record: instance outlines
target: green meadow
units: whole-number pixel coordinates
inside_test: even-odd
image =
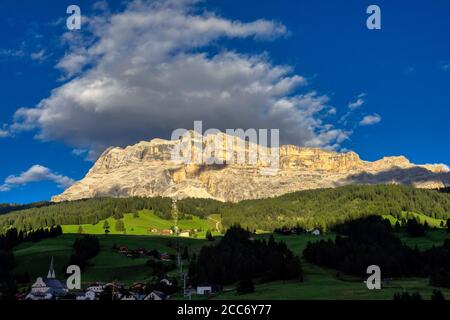
[[[316,299],[329,300],[391,300],[395,293],[404,291],[420,293],[424,299],[430,299],[433,290],[440,289],[446,298],[450,300],[450,289],[440,288],[430,286],[428,278],[407,278],[384,280],[382,284],[382,290],[368,290],[362,279],[342,274],[335,270],[324,268],[301,260],[304,271],[304,282],[295,281],[275,282],[255,284],[255,293],[243,295],[237,294],[234,287],[230,287],[224,292],[210,298],[212,299],[225,300],[233,299],[248,300],[266,299],[271,300],[312,300]],[[450,236],[445,230],[434,230],[427,233],[426,237],[412,238],[402,233],[398,234],[404,243],[412,247],[417,245],[421,250],[440,245]],[[295,253],[300,255],[309,241],[316,241],[334,239],[335,234],[326,234],[318,236],[307,235],[275,235],[276,241],[283,241]],[[258,236],[268,238],[270,235]]]
[[[289,281],[285,282],[257,283],[255,293],[244,295],[238,295],[234,286],[228,287],[224,292],[209,298],[214,299],[364,299],[392,299],[395,293],[404,291],[413,292],[420,292],[425,299],[429,299],[433,290],[440,289],[446,297],[450,299],[450,290],[430,286],[427,278],[406,278],[385,280],[382,285],[382,290],[368,290],[362,279],[340,273],[335,270],[323,268],[303,261],[304,277],[304,282]],[[101,250],[98,256],[91,260],[91,265],[82,273],[82,283],[84,287],[93,282],[119,281],[127,285],[134,283],[151,279],[150,271],[146,266],[146,258],[130,258],[113,250],[113,246],[127,246],[131,249],[142,247],[148,250],[155,249],[161,252],[175,253],[177,246],[187,247],[190,254],[198,252],[202,246],[212,244],[203,239],[185,238],[178,238],[174,236],[140,236],[113,234],[98,234]],[[51,257],[55,259],[56,270],[58,279],[64,279],[64,268],[73,252],[72,246],[74,241],[80,235],[72,234],[65,234],[57,238],[48,239],[35,243],[24,243],[15,248],[14,252],[17,262],[17,268],[13,271],[18,274],[28,272],[33,280],[37,277],[46,275]],[[335,234],[330,233],[316,236],[310,234],[294,235],[273,235],[277,241],[283,241],[296,254],[300,256],[307,243],[321,240],[334,239]],[[417,238],[412,238],[401,232],[397,233],[404,243],[413,247],[417,245],[421,249],[425,249],[442,244],[449,235],[445,230],[431,230],[425,237]],[[271,234],[258,234],[256,239],[268,239]],[[178,277],[178,269],[169,274]],[[195,296],[194,299],[204,299],[204,297]],[[174,298],[178,299],[183,298],[179,296]],[[142,214],[139,220],[143,220]]]
[[[440,289],[446,298],[450,298],[450,289],[436,288],[429,285],[428,279],[424,278],[393,279],[382,283],[382,290],[368,290],[362,279],[352,278],[343,278],[336,273],[336,271],[324,269],[314,265],[303,263],[305,271],[305,278],[303,282],[290,281],[284,282],[281,281],[261,284],[256,284],[254,293],[250,294],[240,295],[232,288],[228,292],[224,292],[211,298],[213,299],[226,300],[232,299],[247,300],[265,299],[270,300],[312,300],[316,299],[325,300],[392,300],[395,293],[404,291],[413,292],[419,292],[424,299],[430,299],[433,290]]]
[[[423,214],[411,212],[402,212],[401,215],[402,219],[412,218],[416,219],[419,223],[423,224],[426,222],[430,228],[442,228],[446,225],[446,220],[442,219],[437,219]],[[383,215],[384,218],[388,219],[393,226],[398,222],[402,222],[400,220],[395,217],[391,215]]]
[[[148,258],[130,258],[113,250],[113,246],[127,246],[131,249],[136,249],[142,247],[148,250],[155,249],[162,253],[176,253],[176,249],[178,244],[182,247],[188,247],[190,254],[197,252],[206,242],[206,240],[157,236],[145,236],[111,235],[99,235],[101,250],[99,254],[90,261],[92,265],[87,268],[83,273],[82,280],[83,285],[87,285],[92,282],[99,281],[106,282],[116,280],[124,283],[129,284],[150,279],[150,271],[145,264]],[[78,235],[63,235],[53,239],[46,239],[36,243],[24,243],[15,248],[14,253],[17,263],[17,268],[13,271],[18,274],[22,274],[28,272],[33,281],[37,276],[46,276],[51,258],[54,257],[55,265],[58,279],[63,279],[65,271],[64,268],[73,252],[72,244]]]
[[[397,235],[404,243],[413,248],[417,246],[421,250],[425,250],[429,249],[433,246],[438,246],[442,245],[445,239],[450,238],[450,234],[445,230],[440,230],[436,230],[428,231],[426,235],[422,237],[416,237],[416,238],[408,236],[405,232],[398,232]]]
[[[166,229],[172,229],[175,225],[175,221],[162,219],[149,210],[143,210],[138,212],[138,217],[130,213],[125,213],[123,219],[126,231],[117,231],[115,227],[117,222],[117,220],[112,217],[107,219],[109,226],[109,234],[113,235],[122,234],[142,236],[149,235],[154,235],[151,231],[151,229],[156,229],[160,231]],[[177,224],[180,230],[198,230],[193,236],[199,238],[204,238],[207,230],[211,230],[212,233],[218,235],[219,233],[216,229],[217,226],[220,230],[220,216],[216,215],[211,215],[206,219],[202,219],[196,216],[194,216],[190,219],[179,220]],[[105,219],[94,225],[90,224],[82,224],[81,227],[84,234],[93,234],[98,235],[105,234],[104,224]],[[68,234],[78,234],[79,232],[80,225],[62,225],[63,233]]]

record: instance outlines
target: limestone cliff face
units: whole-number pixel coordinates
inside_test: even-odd
[[[222,134],[216,136],[198,137],[190,140],[192,155],[200,148],[213,145],[215,151],[193,163],[174,161],[172,155],[174,148],[180,145],[180,141],[171,141],[156,139],[149,142],[144,141],[125,148],[110,148],[101,155],[86,177],[51,200],[56,202],[106,196],[111,197],[140,196],[144,197],[163,196],[178,198],[192,197],[205,198],[212,198],[222,201],[235,201],[272,197],[299,190],[332,187],[348,184],[386,184],[391,183],[406,184],[424,188],[436,188],[450,185],[450,171],[446,165],[416,165],[411,163],[404,157],[387,157],[374,162],[363,161],[355,152],[341,153],[315,148],[305,148],[289,145],[279,147],[278,170],[269,175],[262,174],[262,170],[270,165],[267,159],[259,156],[252,163],[249,159],[253,153],[263,151],[273,155],[274,149],[262,147]],[[229,156],[237,156],[238,151],[245,155],[244,163],[229,162]],[[218,164],[209,164],[212,158],[223,160]]]

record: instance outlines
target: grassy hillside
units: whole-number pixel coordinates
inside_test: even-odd
[[[222,215],[222,223],[226,227],[238,222],[245,227],[253,229],[271,230],[280,226],[292,226],[299,225],[307,229],[318,228],[325,230],[349,220],[371,215],[390,215],[399,219],[404,212],[412,212],[438,220],[446,220],[450,218],[450,194],[442,193],[437,191],[417,189],[411,187],[394,185],[372,185],[370,186],[347,186],[331,189],[323,189],[302,191],[284,195],[276,198],[244,201],[236,204],[224,206],[219,210]]]
[[[441,290],[447,300],[450,296],[450,289],[437,288],[429,285],[429,280],[424,278],[400,279],[394,279],[388,282],[382,283],[382,290],[368,290],[366,286],[361,279],[343,280],[336,276],[336,272],[325,270],[315,266],[310,265],[305,267],[307,275],[303,283],[295,282],[275,282],[260,284],[256,285],[256,290],[253,294],[240,295],[234,290],[220,294],[212,299],[225,300],[235,299],[244,300],[254,300],[258,299],[265,300],[312,300],[316,299],[325,300],[392,300],[394,294],[405,291],[412,292],[419,292],[424,299],[430,299],[433,290],[437,289]]]
[[[401,223],[401,220],[416,219],[419,223],[423,224],[427,223],[429,227],[434,228],[444,228],[442,227],[446,225],[446,220],[444,219],[439,219],[428,216],[420,213],[410,212],[401,212],[401,213],[397,215],[397,217],[392,216],[394,215],[384,215],[383,217],[389,220],[393,226],[398,222]]]
[[[443,245],[445,239],[450,239],[450,234],[445,230],[432,230],[427,232],[426,236],[415,238],[409,236],[402,230],[395,233],[404,243],[412,248],[416,246],[421,250],[425,250],[430,248],[433,246],[439,246]],[[310,234],[292,235],[274,235],[275,240],[284,242],[294,254],[301,255],[308,242],[320,241],[321,240],[335,239],[335,233],[326,233],[319,236],[315,236]],[[263,238],[268,239],[271,234],[263,234],[255,236],[259,239]]]
[[[96,224],[101,220],[111,217],[121,218],[124,213],[134,213],[144,209],[150,210],[159,217],[170,220],[173,216],[172,207],[172,200],[168,198],[157,197],[153,198],[135,198],[99,198],[59,203],[53,203],[47,206],[35,207],[24,210],[20,210],[0,216],[0,232],[4,232],[8,227],[13,227],[20,231],[34,229],[43,228],[55,225],[68,225],[91,224]]]
[[[129,213],[125,214],[123,219],[126,230],[126,234],[131,235],[138,235],[142,236],[147,235],[153,235],[151,229],[156,229],[161,230],[166,229],[170,229],[175,226],[175,221],[171,219],[169,220],[163,219],[159,217],[153,212],[149,210],[140,210],[137,217],[133,214]],[[205,219],[194,216],[190,219],[183,219],[179,220],[177,225],[180,230],[192,230],[197,229],[198,231],[194,236],[201,238],[205,238],[206,230],[211,230],[213,234],[220,234],[216,229],[216,225],[218,221],[220,226],[220,217],[214,215]],[[124,234],[124,232],[118,231],[115,228],[117,220],[111,217],[94,224],[81,224],[83,233],[90,234],[105,234],[104,225],[105,220],[108,220],[110,234]],[[61,225],[64,233],[74,234],[78,233],[80,225]]]
[[[430,299],[433,290],[438,289],[449,299],[450,295],[450,289],[438,288],[429,285],[429,278],[402,278],[386,280],[382,282],[382,290],[368,290],[362,279],[340,273],[335,270],[321,267],[302,260],[304,272],[304,282],[290,281],[281,281],[256,284],[255,293],[243,295],[236,294],[235,286],[230,286],[222,293],[211,298],[215,300],[227,300],[231,299],[248,300],[262,299],[275,300],[304,299],[309,300],[320,299],[381,300],[392,300],[395,293],[406,291],[411,292],[419,292],[424,299]],[[412,247],[418,245],[419,249],[427,249],[433,246],[442,245],[443,241],[450,236],[445,230],[432,230],[426,237],[416,238],[411,238],[402,233],[398,234],[404,243]],[[312,242],[334,238],[335,234],[326,234],[319,236],[305,234],[300,236],[294,235],[275,235],[275,240],[285,242],[294,253],[300,255],[308,241]],[[266,238],[271,235],[259,235],[258,238]]]
[[[234,286],[229,287],[230,291],[221,294],[214,299],[392,299],[393,294],[404,290],[411,291],[419,291],[425,298],[429,298],[433,289],[429,284],[429,280],[424,278],[394,279],[383,283],[383,291],[369,291],[361,279],[341,274],[334,270],[324,268],[302,261],[305,278],[304,283],[294,282],[276,282],[256,284],[256,293],[242,296],[236,294]],[[212,244],[204,240],[156,236],[111,235],[98,235],[101,247],[100,254],[90,261],[94,264],[87,268],[82,276],[83,287],[95,281],[101,281],[105,282],[116,280],[128,284],[149,279],[151,274],[145,264],[147,258],[129,258],[112,249],[114,245],[135,248],[143,247],[149,250],[156,249],[161,252],[175,253],[178,240],[182,247],[187,246],[190,254],[198,252],[202,246]],[[73,251],[72,245],[77,235],[66,234],[54,239],[48,239],[35,243],[24,243],[15,248],[14,252],[17,262],[17,266],[14,272],[18,274],[28,272],[33,280],[38,276],[45,276],[48,268],[51,257],[55,258],[57,278],[64,279],[64,267]],[[307,234],[299,235],[274,235],[277,241],[283,241],[296,255],[301,255],[308,241],[312,242],[324,239],[334,238],[335,234],[325,234],[318,236]],[[448,233],[442,230],[429,231],[426,237],[416,238],[411,238],[402,233],[398,234],[404,242],[412,247],[418,245],[420,249],[425,249],[435,245],[441,245],[445,238],[449,237]],[[450,298],[450,290],[439,288],[447,298]],[[268,238],[270,234],[260,234],[257,238]],[[177,275],[176,270],[173,275]]]
[[[420,237],[411,237],[403,231],[397,233],[398,237],[407,245],[413,248],[417,246],[419,250],[425,250],[429,249],[434,246],[439,246],[443,245],[445,239],[450,239],[450,234],[445,230],[434,230],[427,232],[426,236]]]
[[[237,203],[223,203],[206,199],[184,199],[177,203],[179,219],[187,221],[186,217],[194,215],[205,220],[212,215],[222,218],[220,223],[225,229],[236,223],[249,229],[271,231],[278,227],[298,225],[306,229],[318,228],[329,231],[335,225],[364,216],[375,215],[391,216],[396,219],[403,219],[404,212],[412,212],[423,220],[426,219],[430,226],[440,226],[441,221],[445,221],[450,218],[450,194],[431,190],[423,190],[410,187],[393,185],[347,186],[331,189],[324,189],[301,191],[274,198],[244,201]],[[14,227],[18,230],[28,230],[57,225],[69,225],[73,226],[84,225],[97,225],[110,217],[121,218],[125,215],[129,224],[135,224],[135,228],[128,225],[127,232],[132,232],[131,228],[135,229],[136,234],[144,234],[142,229],[146,223],[152,221],[132,222],[128,214],[150,209],[156,217],[169,221],[173,219],[172,201],[167,198],[134,198],[114,199],[110,198],[94,199],[61,203],[18,211],[0,216],[0,233],[4,233],[9,227]],[[195,225],[201,224],[199,219],[190,221]],[[100,233],[98,229],[91,227],[93,233]],[[186,221],[186,225],[190,228],[190,222]],[[160,222],[167,226],[171,223]]]
[[[354,300],[392,300],[395,293],[406,291],[411,292],[419,292],[424,299],[430,299],[432,292],[436,289],[441,290],[446,298],[450,300],[450,289],[431,287],[428,278],[412,278],[392,279],[383,281],[381,290],[369,290],[360,278],[342,274],[335,270],[321,267],[302,260],[305,278],[303,282],[292,281],[263,283],[255,285],[255,292],[251,294],[239,295],[236,291],[234,286],[229,287],[227,291],[212,298],[214,300],[227,300],[231,299],[248,300],[264,299],[273,300],[293,300],[302,299],[311,300],[318,299],[343,300],[347,299]],[[403,242],[412,247],[417,246],[422,250],[441,245],[450,236],[445,230],[435,230],[428,232],[427,237],[411,238],[403,233],[398,233]],[[295,254],[301,254],[307,243],[330,238],[334,238],[334,234],[327,234],[316,236],[307,234],[303,235],[274,236],[277,241],[284,241]],[[267,237],[270,235],[261,235],[257,237]]]
[[[172,253],[176,253],[176,248],[177,240],[172,237],[160,237],[112,235],[99,235],[101,250],[98,256],[91,260],[93,266],[87,268],[82,275],[82,282],[84,286],[94,281],[104,281],[104,282],[116,280],[129,284],[139,281],[144,281],[150,277],[149,269],[145,265],[147,258],[129,258],[112,249],[114,244],[118,246],[127,246],[131,249],[136,249],[142,247],[148,250],[156,249],[160,252]],[[73,251],[72,245],[77,236],[75,235],[64,235],[57,238],[43,240],[37,243],[25,243],[20,245],[14,249],[14,254],[17,262],[17,266],[13,273],[21,274],[28,272],[33,280],[39,276],[46,276],[51,258],[54,257],[57,276],[60,279],[64,279],[64,272],[63,268],[67,263]],[[191,254],[198,251],[206,242],[205,240],[189,239],[179,238],[179,242],[182,247],[187,246]]]
[[[202,246],[212,244],[205,240],[205,231],[210,230],[219,235],[218,229],[226,228],[235,223],[261,232],[256,238],[268,238],[270,231],[277,227],[298,225],[306,229],[317,228],[328,230],[336,224],[368,215],[381,215],[390,220],[393,225],[398,221],[413,218],[432,227],[441,227],[450,216],[450,194],[399,186],[348,186],[340,188],[302,191],[271,199],[251,200],[232,204],[203,199],[185,199],[177,203],[178,227],[182,230],[198,230],[196,238],[178,238],[174,236],[163,237],[148,230],[155,229],[161,231],[175,226],[174,213],[171,200],[166,198],[95,199],[55,204],[15,211],[0,216],[0,232],[12,226],[20,230],[26,230],[61,224],[64,235],[53,239],[46,239],[36,243],[26,242],[14,248],[17,266],[13,273],[20,274],[28,272],[32,279],[46,275],[51,257],[55,259],[57,275],[60,280],[64,278],[63,266],[67,264],[73,251],[72,247],[81,227],[84,234],[96,234],[100,241],[101,251],[82,274],[83,286],[95,281],[107,282],[115,280],[128,284],[151,279],[151,272],[146,265],[147,258],[129,258],[113,249],[113,245],[137,248],[156,249],[161,252],[175,253],[177,245],[188,248],[190,254],[199,251]],[[214,298],[221,299],[391,299],[395,293],[403,291],[418,291],[427,299],[434,288],[429,285],[429,280],[424,278],[394,279],[384,283],[382,291],[368,291],[361,279],[353,277],[303,261],[305,281],[301,283],[295,282],[276,282],[256,284],[256,293],[239,297],[233,287]],[[424,250],[443,243],[450,235],[444,230],[430,230],[425,237],[411,238],[402,230],[396,233],[405,244]],[[293,235],[273,235],[277,241],[282,241],[297,255],[301,256],[307,243],[325,239],[334,239],[334,233],[326,232],[319,236],[309,234]],[[117,220],[123,220],[126,232],[116,230]],[[106,220],[109,225],[109,234],[105,235],[104,226]],[[449,299],[450,290],[440,289]],[[177,269],[170,273],[177,277]]]

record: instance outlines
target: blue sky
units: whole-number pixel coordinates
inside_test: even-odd
[[[374,160],[391,155],[404,155],[416,163],[450,163],[449,133],[450,103],[450,43],[448,39],[450,28],[450,3],[446,1],[287,1],[226,1],[185,2],[179,7],[153,6],[145,1],[137,9],[119,1],[100,2],[93,6],[93,1],[4,0],[0,5],[2,15],[0,33],[0,86],[2,99],[0,113],[0,202],[24,203],[48,199],[74,180],[82,179],[92,165],[91,161],[108,145],[122,145],[161,136],[167,138],[170,131],[193,121],[188,115],[205,115],[205,122],[221,128],[285,125],[286,142],[356,151],[364,160]],[[243,95],[234,110],[227,104],[199,110],[190,110],[209,101],[204,99],[182,105],[183,109],[176,109],[178,94],[205,92],[212,95],[233,80],[244,86],[281,84],[283,78],[297,85],[272,95]],[[269,110],[274,99],[280,102],[290,101],[292,109],[306,108],[307,116],[294,110],[257,122],[248,115]],[[78,32],[66,29],[66,7],[75,3],[89,19]],[[366,9],[371,3],[381,7],[382,30],[366,29]],[[163,17],[168,9],[174,18],[144,26],[137,24],[130,28],[128,24],[137,12],[146,14],[139,19]],[[220,78],[206,73],[215,66],[227,65],[224,71],[249,63],[248,73],[226,73]],[[204,34],[190,24],[200,22],[215,29]],[[152,72],[179,80],[168,84],[160,79],[153,81]],[[176,25],[176,18],[196,17],[195,21],[186,20],[187,25]],[[142,75],[130,62],[134,57],[137,65],[149,69]],[[272,74],[281,66],[287,69],[274,80]],[[181,39],[166,30],[185,32]],[[166,71],[147,66],[152,64],[167,67]],[[167,113],[172,108],[178,113],[176,119]],[[167,52],[159,48],[168,43],[172,46]],[[99,91],[86,90],[99,83]],[[105,98],[111,102],[103,104],[96,100]],[[174,98],[154,102],[161,96]],[[140,122],[143,114],[149,121]],[[152,102],[163,106],[152,108]]]

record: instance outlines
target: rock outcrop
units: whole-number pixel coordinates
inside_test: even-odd
[[[411,185],[421,188],[436,188],[450,185],[450,171],[446,165],[415,165],[404,157],[387,157],[374,162],[363,161],[355,152],[341,153],[315,148],[306,148],[289,145],[279,147],[277,160],[278,170],[270,169],[271,174],[264,174],[263,170],[274,164],[265,157],[258,156],[252,163],[249,159],[256,149],[261,154],[275,155],[274,149],[261,147],[224,134],[206,137],[198,136],[189,140],[191,155],[200,153],[201,161],[175,161],[173,155],[175,148],[180,146],[180,141],[172,141],[156,139],[149,142],[145,141],[125,148],[109,148],[100,157],[85,177],[52,200],[56,202],[98,197],[122,197],[137,196],[148,197],[161,196],[177,198],[193,197],[214,199],[234,202],[242,200],[272,197],[299,190],[332,187],[349,184],[389,184],[393,183]],[[243,152],[246,162],[238,163],[229,160],[228,156],[234,155],[236,160],[238,152]],[[198,149],[214,146],[214,151],[203,157]]]

